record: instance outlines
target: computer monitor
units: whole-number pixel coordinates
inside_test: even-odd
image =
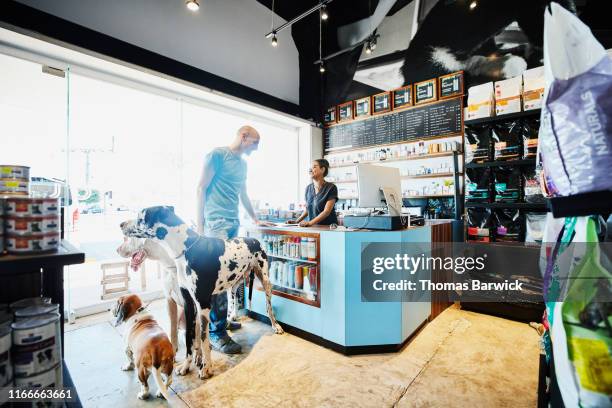
[[[401,181],[399,169],[395,168],[375,165],[363,164],[358,164],[357,169],[358,207],[365,208],[378,208],[386,206],[389,211],[389,215],[397,216],[401,214],[402,203],[401,186]]]

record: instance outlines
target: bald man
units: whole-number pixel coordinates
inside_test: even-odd
[[[250,126],[243,126],[238,130],[235,138],[230,146],[214,148],[206,157],[197,190],[198,198],[198,231],[208,236],[223,239],[228,239],[236,237],[239,227],[239,214],[238,207],[240,201],[255,224],[259,224],[246,190],[246,183],[247,167],[242,155],[249,155],[258,149],[260,137],[256,129]],[[210,340],[213,348],[227,354],[236,354],[241,352],[241,346],[232,340],[227,333],[227,329],[234,330],[240,328],[240,323],[227,321],[228,300],[226,294],[213,295],[209,326]]]

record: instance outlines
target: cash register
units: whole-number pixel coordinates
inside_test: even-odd
[[[402,215],[402,200],[400,171],[396,168],[366,164],[357,164],[357,171],[358,207],[349,211],[344,217],[344,226],[348,228],[382,230],[399,230],[411,226],[424,224],[424,217],[415,217],[408,213]]]

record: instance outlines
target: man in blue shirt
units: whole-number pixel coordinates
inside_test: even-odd
[[[237,235],[239,227],[239,216],[238,205],[240,201],[255,224],[259,224],[246,190],[246,181],[247,167],[242,155],[249,155],[258,148],[260,137],[257,131],[251,126],[243,126],[238,131],[236,137],[230,146],[215,148],[206,156],[202,173],[197,189],[198,199],[198,218],[197,223],[198,231],[208,236],[223,239],[233,238]],[[227,319],[228,298],[226,294],[213,295],[209,327],[210,340],[213,348],[227,354],[236,354],[241,352],[241,346],[232,340],[227,333],[228,324]],[[229,322],[229,329],[235,329],[240,328],[240,324],[235,322]]]

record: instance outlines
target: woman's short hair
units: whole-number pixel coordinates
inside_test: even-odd
[[[324,168],[324,177],[328,175],[329,169],[330,166],[328,161],[325,159],[317,159],[315,160],[314,160],[319,166],[320,167]]]

